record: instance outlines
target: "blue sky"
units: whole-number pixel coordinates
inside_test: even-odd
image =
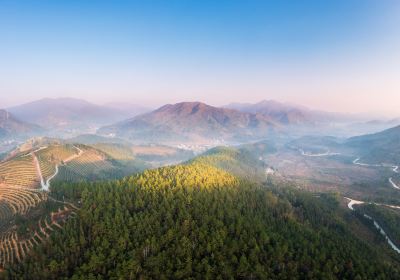
[[[292,102],[333,111],[374,111],[395,115],[400,99],[400,86],[397,81],[400,68],[400,1],[383,0],[269,1],[192,1],[188,0],[174,1],[5,1],[0,2],[0,108],[44,97],[79,97],[98,103],[121,101],[153,106],[187,100],[198,100],[218,105],[234,102],[253,102],[263,99],[273,99]],[[345,98],[359,102],[344,102]]]

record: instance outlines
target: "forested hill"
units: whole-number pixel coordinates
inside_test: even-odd
[[[250,183],[210,164],[217,157],[236,158],[228,149],[203,156],[187,164],[145,171],[138,175],[111,182],[83,183],[58,185],[53,190],[52,196],[80,202],[81,208],[76,218],[69,220],[63,230],[54,233],[48,243],[38,248],[21,264],[8,268],[6,277],[25,279],[395,279],[400,277],[397,259],[384,256],[349,232],[341,215],[335,197],[327,195],[315,197],[309,194],[287,189],[275,191],[259,184]]]
[[[238,149],[230,147],[216,147],[193,159],[187,163],[199,163],[216,167],[224,170],[234,175],[247,180],[260,183],[265,181],[265,164],[254,157],[253,153],[251,153],[245,149]]]
[[[393,164],[400,164],[400,159],[399,155],[400,147],[400,125],[392,128],[373,134],[359,136],[348,139],[345,144],[348,147],[355,149],[361,157],[364,162],[379,163],[383,162]]]

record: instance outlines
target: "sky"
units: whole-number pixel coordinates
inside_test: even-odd
[[[301,104],[313,108],[332,111],[380,113],[389,116],[400,116],[400,1],[394,0],[291,0],[268,1],[242,0],[196,1],[192,0],[94,1],[85,0],[31,1],[0,0],[0,107],[7,107],[46,97],[77,97],[99,104],[111,102],[123,102],[155,107],[167,103],[186,101],[201,101],[214,105],[222,105],[234,102],[255,102],[268,99]]]

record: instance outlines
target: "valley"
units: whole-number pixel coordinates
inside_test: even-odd
[[[105,269],[112,276],[122,272],[113,265],[112,259],[120,263],[126,263],[133,253],[135,260],[133,269],[129,270],[132,276],[156,278],[160,275],[181,275],[184,279],[187,275],[206,273],[211,277],[218,275],[247,275],[247,265],[268,264],[251,273],[261,278],[274,274],[280,277],[289,277],[306,273],[295,264],[306,265],[309,261],[308,256],[293,254],[297,246],[310,251],[310,258],[332,260],[323,252],[310,250],[320,246],[317,236],[322,233],[324,245],[330,247],[330,254],[352,256],[355,268],[349,271],[345,263],[327,268],[339,277],[359,275],[370,277],[369,271],[383,275],[397,272],[390,267],[391,262],[396,263],[396,258],[380,243],[366,243],[357,237],[356,233],[346,229],[347,211],[336,204],[336,199],[331,194],[321,194],[317,197],[287,185],[266,183],[263,175],[265,165],[244,150],[219,146],[185,163],[150,170],[109,183],[103,182],[92,184],[84,182],[76,184],[58,185],[51,192],[56,202],[61,196],[70,201],[80,201],[79,215],[67,224],[67,228],[56,233],[48,246],[44,245],[51,255],[61,254],[61,258],[56,257],[51,262],[58,267],[58,274],[67,277],[72,273],[83,275],[88,268],[87,264],[91,263],[91,270],[101,271]],[[50,260],[39,259],[36,254],[8,272],[15,277],[28,270],[33,277],[45,277]],[[215,270],[206,270],[212,263],[214,255],[236,269],[230,272],[219,267]],[[256,253],[257,247],[248,247],[246,235],[252,236],[263,249],[275,244],[277,251],[264,250]],[[366,271],[361,261],[366,254],[380,266],[370,266]],[[128,243],[114,232],[118,228],[140,244]],[[312,275],[324,277],[319,262],[314,262]],[[73,236],[78,236],[80,243],[71,248],[63,247],[60,242],[72,243]],[[282,261],[292,269],[269,270]],[[114,258],[108,260],[97,253],[100,248],[107,254],[115,254]],[[192,258],[194,266],[191,270],[181,264]],[[161,223],[168,226],[164,229],[147,226]],[[233,266],[237,255],[242,259],[240,266]],[[159,271],[160,266],[171,267],[168,271]],[[276,259],[280,252],[286,252],[282,259]],[[96,264],[90,262],[96,256],[100,258]],[[98,243],[98,237],[111,243]],[[113,249],[109,244],[114,242],[119,245]],[[60,266],[61,260],[67,260],[65,266]],[[105,228],[101,233],[96,229],[100,226]],[[106,225],[118,223],[115,228]],[[191,242],[195,242],[197,248],[192,248]],[[243,236],[239,241],[235,241],[238,235]],[[204,234],[211,229],[212,235]],[[90,252],[83,255],[82,250]],[[244,259],[248,264],[243,267]],[[231,244],[237,244],[235,249]],[[381,250],[374,249],[382,246]],[[142,248],[137,252],[136,247]],[[81,257],[75,258],[76,253]]]
[[[310,1],[201,1],[197,0],[151,1],[55,1],[3,0],[0,6],[0,280],[259,280],[400,280],[400,52],[400,1],[352,0]]]
[[[399,274],[396,268],[400,261],[400,194],[399,157],[393,154],[391,149],[381,149],[378,142],[382,141],[380,134],[345,138],[332,136],[302,134],[297,129],[290,133],[296,113],[287,118],[268,111],[257,117],[251,112],[242,113],[226,109],[221,110],[201,103],[180,103],[167,106],[115,125],[124,132],[109,136],[101,127],[98,134],[89,134],[86,129],[76,128],[83,133],[65,139],[65,131],[56,135],[19,138],[19,142],[3,142],[4,155],[0,167],[0,264],[4,276],[12,279],[29,273],[33,279],[46,278],[49,273],[62,276],[85,275],[91,270],[103,275],[106,266],[112,276],[123,271],[96,253],[99,248],[118,259],[118,263],[126,263],[128,254],[135,256],[131,276],[157,278],[161,275],[182,276],[207,274],[212,278],[217,275],[255,275],[262,280],[267,274],[282,277],[306,275],[301,266],[311,267],[310,273],[316,277],[324,276],[319,261],[310,266],[309,260],[295,253],[296,246],[310,253],[316,259],[323,259],[336,265],[327,268],[327,275],[353,278],[358,275],[365,279],[376,275]],[[319,243],[317,236],[322,234],[332,253],[343,252],[357,267],[349,271],[346,264],[331,260],[322,252],[313,250]],[[227,272],[212,264],[210,252],[236,269]],[[245,245],[250,235],[235,245],[238,249],[232,249],[233,239],[250,231],[257,245]],[[264,261],[264,257],[274,259],[292,269],[271,271],[269,267],[279,265]],[[382,132],[385,143],[397,151],[396,142],[386,138],[396,130]],[[285,262],[277,251],[270,251],[272,239],[285,254]],[[379,267],[364,269],[372,263],[359,262],[369,255]],[[299,118],[309,126],[314,113]],[[204,222],[215,237],[206,238],[203,232],[206,226]],[[116,226],[125,233],[123,239],[116,237]],[[98,226],[106,228],[105,235],[98,236]],[[158,269],[159,265],[171,267],[162,274]],[[178,224],[173,224],[172,213],[178,214]],[[42,258],[43,254],[57,256],[48,261]],[[107,243],[113,242],[119,246],[112,251]],[[192,269],[186,268],[188,258],[192,259]],[[70,249],[63,246],[64,241],[74,245]],[[240,217],[238,210],[246,215],[245,223]],[[166,225],[165,230],[154,226],[158,223]],[[207,270],[210,265],[219,270]],[[93,258],[98,260],[98,265],[93,264]],[[246,222],[256,224],[255,229]],[[220,242],[225,238],[229,245]],[[211,203],[211,209],[203,207]],[[225,250],[229,257],[222,255]]]

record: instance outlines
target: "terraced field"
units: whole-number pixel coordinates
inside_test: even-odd
[[[59,206],[58,210],[47,214],[46,208],[42,204],[49,200],[48,193],[44,191],[33,189],[0,185],[0,272],[6,265],[21,261],[24,257],[25,258],[31,249],[36,245],[46,240],[53,231],[61,228],[67,219],[75,215],[77,208],[71,204],[65,203],[50,198],[51,201],[55,201]],[[20,236],[18,232],[19,228],[16,221],[20,217],[24,217],[29,223],[35,220],[34,216],[39,217],[35,225],[29,227],[34,230],[29,230],[27,235]],[[34,215],[31,214],[40,211]]]
[[[38,187],[40,180],[36,171],[35,166],[33,162],[33,156],[30,154],[25,154],[27,155],[18,156],[12,159],[2,163],[0,163],[0,183],[7,185],[14,186],[18,186],[28,188],[34,188]]]
[[[77,152],[76,148],[73,145],[67,144],[63,145],[55,145],[45,148],[47,149],[40,150],[37,154],[38,158],[49,161],[59,163],[63,161],[76,154]]]
[[[72,157],[76,155],[77,151],[75,147],[71,145],[55,145],[48,147],[37,152],[36,155],[38,159],[40,166],[41,171],[44,181],[55,173],[56,169],[56,165],[62,164],[63,163]]]
[[[6,161],[0,164],[0,270],[9,264],[21,261],[35,245],[45,241],[53,231],[61,228],[67,219],[75,214],[76,208],[71,204],[68,205],[61,201],[57,201],[53,199],[49,202],[49,192],[45,191],[43,187],[44,181],[48,185],[50,180],[55,174],[57,166],[73,160],[80,156],[82,152],[80,149],[72,145],[55,145],[51,146],[43,146],[32,151],[28,151],[13,157]],[[47,207],[51,204],[53,208],[57,205],[58,209],[52,212],[51,208]],[[29,229],[28,231],[25,224],[29,224]],[[37,189],[41,184],[43,189]]]
[[[17,214],[23,215],[27,213],[30,209],[35,207],[42,201],[47,200],[47,193],[32,189],[17,187],[8,186],[2,185],[0,188],[0,216],[3,220],[13,216]]]
[[[18,216],[26,216],[31,210],[36,208],[41,203],[47,200],[48,193],[39,190],[5,185],[4,184],[0,186],[0,268],[3,268],[7,264],[12,263],[15,261],[19,261],[25,256],[27,251],[33,246],[31,240],[21,240],[18,238],[17,229],[15,225],[15,218]]]
[[[107,178],[108,176],[115,168],[111,162],[107,158],[105,154],[96,150],[92,148],[86,147],[86,148],[79,157],[74,158],[64,165],[60,166],[59,174],[57,175],[56,180],[61,181],[77,181],[85,179],[98,179]]]
[[[36,228],[28,237],[20,237],[15,226],[0,234],[0,269],[16,262],[19,262],[25,258],[33,247],[47,240],[51,233],[62,228],[62,227],[68,219],[76,215],[75,209],[64,206],[64,208],[60,208],[55,212],[51,212],[49,216],[45,216],[37,221]]]
[[[102,145],[97,148],[84,145],[60,144],[41,146],[33,150],[28,150],[14,156],[0,164],[0,271],[9,264],[18,262],[25,258],[33,247],[45,241],[53,231],[59,230],[68,219],[76,215],[77,208],[72,204],[57,200],[51,197],[49,190],[50,182],[57,181],[102,180],[100,179],[118,178],[133,173],[137,163],[133,159],[132,151],[122,146]]]

